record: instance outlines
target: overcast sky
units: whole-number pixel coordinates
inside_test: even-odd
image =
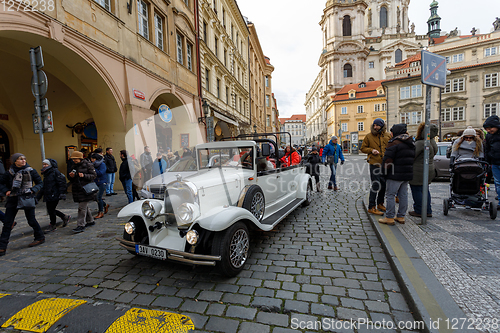
[[[272,65],[276,68],[273,74],[273,91],[277,100],[280,117],[289,117],[293,114],[305,114],[305,97],[319,72],[318,61],[322,49],[321,30],[319,24],[327,0],[237,0],[242,14],[255,24],[261,45],[266,56],[270,57]],[[439,4],[438,14],[442,17],[441,26],[442,30],[449,32],[457,27],[463,35],[470,34],[470,30],[475,26],[482,33],[487,33],[492,30],[495,17],[500,15],[500,0],[479,0],[475,1],[457,0],[441,0]],[[417,34],[427,34],[427,20],[430,15],[429,6],[432,0],[414,0],[410,2],[409,13],[410,21],[415,22]]]

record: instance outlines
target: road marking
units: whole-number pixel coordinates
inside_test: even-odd
[[[153,332],[160,333],[164,332],[175,333],[185,333],[195,329],[195,327],[191,319],[185,315],[153,310],[147,310],[136,308],[132,308],[126,312],[123,316],[119,318],[107,329],[105,333],[121,333],[125,332],[130,333],[146,333]]]
[[[70,311],[87,302],[82,300],[66,299],[50,298],[48,299],[40,300],[26,307],[17,313],[4,323],[1,327],[4,328],[11,326],[15,329],[33,332],[45,332],[57,321]]]
[[[0,298],[2,298],[2,297],[10,295],[11,294],[0,294]]]

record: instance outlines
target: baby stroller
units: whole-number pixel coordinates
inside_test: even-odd
[[[469,158],[456,160],[451,168],[450,198],[443,200],[443,212],[446,217],[450,208],[468,209],[480,211],[488,211],[491,219],[496,219],[497,211],[495,204],[488,201],[488,197],[486,181],[488,167],[488,163],[474,159]]]

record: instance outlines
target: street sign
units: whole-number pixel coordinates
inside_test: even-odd
[[[41,117],[42,119],[43,133],[50,133],[54,132],[53,120],[52,113],[51,111],[45,111],[47,112],[42,112]],[[36,113],[35,112],[32,116],[34,133],[39,135],[39,129],[40,127],[38,121],[38,117]]]
[[[353,144],[357,144],[359,143],[358,138],[358,132],[351,132],[351,143]]]
[[[165,104],[161,104],[159,107],[158,111],[160,119],[165,122],[168,123],[172,121],[173,115],[171,109]]]
[[[424,84],[437,87],[444,88],[446,87],[446,75],[447,71],[446,66],[446,58],[428,51],[422,50],[421,53],[421,82]]]
[[[40,46],[34,48],[35,59],[35,63],[38,70],[39,70],[44,67],[44,63],[42,51],[42,47]]]
[[[38,81],[39,97],[42,98],[46,95],[48,87],[48,80],[46,74],[43,70],[39,70],[37,71]],[[36,97],[34,88],[35,82],[34,83],[34,78],[32,75],[31,84],[31,88],[33,96]]]

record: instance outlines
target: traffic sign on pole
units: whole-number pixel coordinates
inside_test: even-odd
[[[42,47],[40,46],[33,48],[34,52],[36,68],[39,70],[44,67],[44,63],[42,51]]]
[[[446,87],[446,58],[428,51],[423,50],[421,53],[421,82],[424,84],[437,87],[444,88]]]

